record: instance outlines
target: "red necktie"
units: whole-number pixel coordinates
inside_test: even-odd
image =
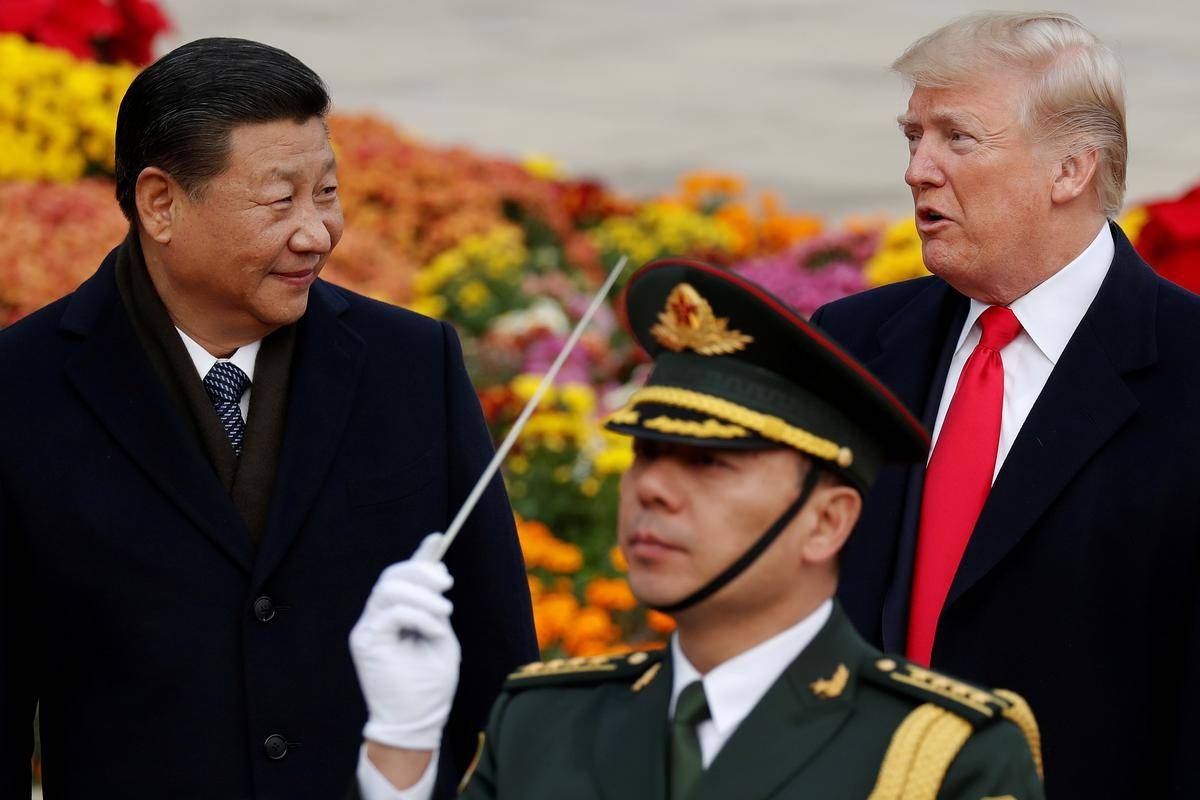
[[[1004,371],[1000,352],[1021,331],[1021,325],[1009,308],[996,306],[987,308],[978,320],[982,330],[981,340],[965,363],[927,469],[923,492],[911,598],[907,646],[908,659],[929,666],[939,617],[955,574],[989,492],[994,474],[1001,426],[1004,390]]]

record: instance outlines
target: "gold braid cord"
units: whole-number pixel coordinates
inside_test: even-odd
[[[629,425],[638,423],[640,416],[638,411],[627,408],[621,408],[610,414],[603,422],[619,425]]]
[[[1008,703],[1002,715],[1017,725],[1027,740],[1040,778],[1044,777],[1041,749],[1040,733],[1036,719],[1028,703],[1017,693],[1003,689],[994,689],[993,693]]]
[[[972,733],[972,726],[964,719],[932,703],[926,703],[911,712],[896,731],[886,754],[874,789],[868,800],[935,800],[948,768]]]
[[[651,386],[640,389],[631,396],[628,405],[640,403],[655,403],[682,408],[724,419],[735,425],[751,430],[768,439],[785,444],[820,459],[836,462],[839,466],[849,467],[852,461],[852,455],[848,449],[789,424],[780,418],[754,411],[745,407],[718,397],[675,387]]]
[[[708,439],[713,438],[727,439],[749,437],[749,432],[740,426],[723,424],[714,419],[707,419],[702,422],[677,419],[664,416],[657,416],[642,423],[642,427],[670,434],[691,436]]]
[[[475,754],[457,788],[457,793],[460,795],[464,793],[468,787],[480,762],[484,752],[486,738],[484,732],[479,732],[477,748]]]

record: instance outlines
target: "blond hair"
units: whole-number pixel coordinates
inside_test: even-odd
[[[1099,155],[1095,182],[1104,214],[1115,217],[1124,202],[1127,150],[1123,69],[1115,54],[1074,17],[1066,13],[979,12],[955,20],[911,44],[891,67],[917,88],[943,88],[966,84],[1001,65],[1030,76],[1030,91],[1024,94],[1020,115],[1034,141],[1052,148],[1056,156],[1064,159],[1094,149]]]

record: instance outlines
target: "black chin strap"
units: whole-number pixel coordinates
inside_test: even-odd
[[[690,595],[675,603],[669,605],[653,606],[655,610],[665,613],[672,614],[686,609],[706,599],[729,583],[749,567],[778,537],[809,499],[821,475],[821,466],[813,461],[798,496],[764,534],[738,559],[711,581]]]

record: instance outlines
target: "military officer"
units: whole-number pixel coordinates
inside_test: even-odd
[[[649,382],[607,421],[608,428],[635,437],[635,462],[622,480],[618,535],[633,592],[645,604],[673,614],[679,626],[666,651],[533,663],[513,673],[496,703],[464,787],[466,798],[657,798],[711,800],[733,798],[820,798],[830,800],[1041,798],[1039,741],[1034,717],[1020,696],[964,683],[881,653],[861,640],[834,600],[840,550],[860,514],[863,496],[882,462],[924,459],[930,442],[924,429],[873,376],[777,299],[739,276],[700,263],[670,259],[648,265],[632,277],[622,301],[627,325],[655,362]],[[418,557],[385,572],[351,640],[371,715],[358,777],[367,800],[425,798],[435,758],[437,715],[428,713],[430,686],[450,697],[458,661],[443,591],[451,582],[443,567]],[[395,635],[400,627],[421,630],[421,638]]]

